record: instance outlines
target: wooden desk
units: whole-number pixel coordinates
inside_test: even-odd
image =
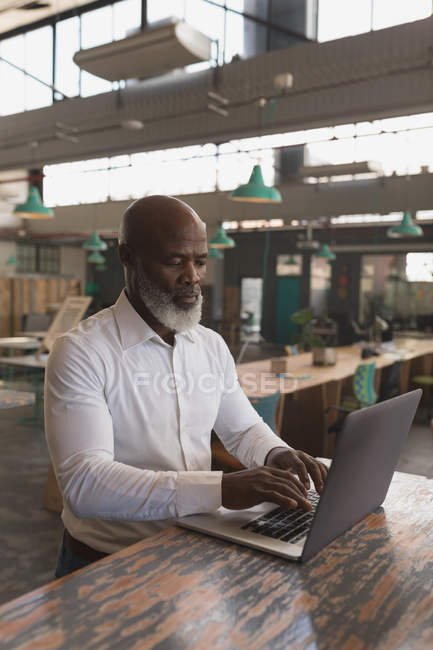
[[[30,593],[0,608],[0,645],[3,650],[22,650],[30,648],[107,649],[131,648],[188,649],[266,649],[311,648],[340,650],[387,650],[401,648],[423,650],[433,647],[433,523],[432,519],[433,481],[414,475],[396,474],[383,509],[368,517],[303,565],[175,527],[130,547],[85,569]]]
[[[28,405],[35,403],[35,397],[34,393],[12,390],[4,389],[0,389],[0,409],[16,407]]]
[[[40,345],[40,341],[34,337],[24,336],[17,336],[13,337],[6,337],[0,338],[0,348],[5,348],[9,350],[33,350],[37,349]]]
[[[237,369],[240,383],[249,397],[265,395],[280,390],[283,396],[279,416],[281,437],[296,448],[300,448],[315,456],[331,454],[324,437],[324,414],[328,406],[339,404],[344,381],[353,376],[359,363],[376,363],[375,386],[379,390],[382,369],[392,364],[401,357],[402,363],[400,371],[400,393],[406,393],[410,388],[410,376],[417,374],[431,374],[433,359],[433,339],[423,339],[399,338],[396,343],[398,355],[387,352],[365,360],[361,360],[361,349],[357,346],[345,346],[337,349],[337,364],[333,366],[313,366],[311,352],[285,358],[287,362],[287,372],[292,374],[295,378],[278,378],[271,370],[271,359],[238,365]]]

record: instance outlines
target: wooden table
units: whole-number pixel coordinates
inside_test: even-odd
[[[12,390],[4,389],[0,389],[0,409],[16,407],[28,405],[35,403],[35,394],[28,392]]]
[[[40,347],[40,342],[37,338],[33,337],[25,336],[16,336],[12,337],[6,337],[0,338],[0,348],[5,348],[9,350],[34,350]]]
[[[0,357],[0,367],[7,368],[20,368],[28,370],[31,374],[30,380],[35,394],[35,404],[33,416],[29,418],[25,418],[22,423],[28,426],[43,427],[43,380],[44,372],[49,354],[43,354],[38,358],[34,355],[27,355],[12,357]],[[8,380],[11,380],[10,375]]]
[[[3,650],[21,650],[33,648],[98,649],[155,648],[161,649],[263,649],[314,648],[326,650],[394,650],[398,649],[423,650],[433,647],[433,481],[418,476],[396,473],[383,509],[366,518],[303,565],[175,527],[130,547],[74,574],[32,592],[0,608],[0,645]]]
[[[17,337],[18,336],[27,336],[32,337],[38,339],[42,339],[46,336],[47,332],[47,330],[28,330],[26,331],[20,331],[16,332]]]
[[[337,349],[337,363],[333,366],[313,366],[311,352],[283,358],[287,360],[287,370],[293,377],[279,378],[271,370],[271,359],[237,365],[237,369],[240,382],[249,397],[265,395],[280,390],[283,396],[278,415],[278,427],[281,437],[296,448],[300,448],[315,456],[324,455],[332,455],[332,450],[328,449],[324,434],[324,414],[328,406],[339,404],[344,382],[353,376],[359,363],[376,363],[375,387],[378,392],[381,378],[382,369],[393,364],[397,360],[402,359],[400,374],[400,393],[406,393],[410,388],[410,376],[417,374],[431,374],[433,361],[433,339],[398,338],[396,342],[396,353],[388,352],[362,360],[360,346],[345,346]]]

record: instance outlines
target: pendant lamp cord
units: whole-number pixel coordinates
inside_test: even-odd
[[[268,261],[269,257],[270,241],[270,230],[266,228],[265,233],[265,239],[263,259],[262,282],[262,300],[261,311],[262,317],[260,330],[262,328],[263,323],[264,307],[265,289],[267,278]]]

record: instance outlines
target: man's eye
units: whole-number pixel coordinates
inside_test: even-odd
[[[197,261],[196,262],[197,266],[200,266],[201,267],[206,265],[207,260],[199,260]]]

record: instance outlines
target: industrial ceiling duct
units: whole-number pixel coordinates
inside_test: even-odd
[[[211,58],[211,50],[212,40],[185,22],[171,17],[170,22],[156,23],[137,33],[127,36],[126,38],[88,49],[78,51],[73,58],[74,62],[82,69],[110,81],[135,78],[144,79],[164,74],[177,68],[181,68],[193,63],[207,61]]]

